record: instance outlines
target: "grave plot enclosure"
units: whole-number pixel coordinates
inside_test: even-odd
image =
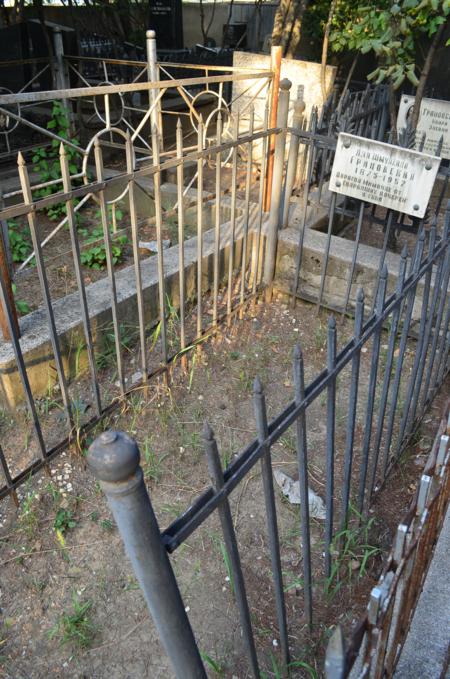
[[[229,339],[224,331],[258,322],[258,313],[278,314],[281,301],[294,308],[299,298],[315,305],[295,323],[300,339],[289,356],[282,335],[291,336],[281,316],[274,350],[281,364],[291,363],[289,378],[277,386],[277,404],[269,415],[265,387],[273,375],[258,379],[253,346],[237,379],[251,392],[253,434],[223,458],[210,424],[191,434],[206,454],[210,482],[160,531],[147,494],[136,444],[124,434],[106,430],[90,447],[89,463],[105,492],[176,676],[205,676],[205,657],[200,652],[168,557],[197,536],[205,521],[219,519],[224,558],[237,607],[242,650],[239,669],[260,678],[263,670],[247,595],[248,585],[230,507],[230,495],[260,469],[268,586],[274,597],[270,628],[277,663],[284,669],[299,650],[292,642],[277,518],[280,509],[273,477],[274,451],[288,439],[298,477],[299,514],[295,534],[300,549],[295,568],[304,634],[310,634],[329,594],[340,588],[343,570],[353,567],[347,551],[349,536],[364,538],[374,504],[390,483],[423,418],[447,377],[449,344],[450,208],[447,204],[448,170],[440,141],[430,156],[408,127],[400,133],[398,145],[392,145],[389,132],[387,89],[381,86],[332,94],[322,109],[305,112],[302,101],[275,69],[256,72],[240,68],[208,67],[197,77],[177,78],[182,66],[156,63],[154,36],[148,35],[148,64],[107,62],[110,67],[139,69],[121,85],[107,81],[93,86],[73,56],[64,61],[82,82],[83,87],[0,95],[0,112],[11,111],[11,119],[22,120],[14,105],[43,105],[55,125],[37,126],[51,146],[18,154],[17,186],[6,193],[0,217],[20,245],[9,244],[21,261],[8,268],[8,247],[4,247],[0,293],[5,337],[0,347],[0,372],[3,404],[13,406],[17,436],[1,440],[1,498],[17,499],[18,489],[71,445],[85,452],[87,438],[95,427],[137,398],[154,399],[179,366],[190,391],[196,362],[214,337]],[[247,84],[251,97],[244,106],[226,98],[225,89],[232,81]],[[315,346],[302,347],[302,323],[314,326]],[[50,160],[56,176],[42,182],[33,172]],[[88,140],[75,140],[76,112],[82,133],[95,121]],[[264,113],[256,115],[251,100],[266,93]],[[214,403],[214,384],[210,383],[200,400]],[[311,491],[320,499],[313,525]],[[17,319],[25,304],[36,307]],[[364,551],[352,560],[366,564]],[[374,617],[364,629],[375,633]],[[291,98],[294,102],[292,122],[288,121]]]

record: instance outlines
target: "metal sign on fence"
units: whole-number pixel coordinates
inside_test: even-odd
[[[415,151],[345,133],[340,132],[330,182],[330,190],[363,201],[377,204],[396,211],[420,218],[424,217],[440,164],[440,158]]]
[[[433,154],[442,136],[443,142],[441,156],[446,159],[450,159],[450,102],[442,100],[423,98],[421,104],[416,136],[416,148],[420,147],[423,135],[426,134],[423,150],[428,153]],[[415,97],[408,95],[402,95],[400,102],[397,120],[397,131],[399,132],[406,127],[414,107]]]

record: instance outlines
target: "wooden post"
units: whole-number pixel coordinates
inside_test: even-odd
[[[12,285],[8,260],[3,236],[3,232],[0,233],[0,275],[4,281],[7,292],[10,309],[12,314],[12,318],[16,331],[18,337],[20,337],[20,332]],[[4,340],[11,341],[11,337],[7,320],[7,312],[0,303],[0,326]]]
[[[271,69],[273,73],[271,96],[271,106],[269,124],[270,129],[276,127],[278,106],[279,86],[281,69],[282,51],[282,46],[272,46],[271,51]],[[269,149],[267,166],[264,205],[264,212],[270,211],[273,173],[274,156],[275,150],[275,135],[271,135],[269,143]]]

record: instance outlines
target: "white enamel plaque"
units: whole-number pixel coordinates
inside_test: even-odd
[[[441,158],[345,133],[339,133],[329,190],[354,198],[386,207],[412,216],[423,217],[426,210],[440,164]]]
[[[416,136],[416,149],[420,145],[423,134],[426,133],[425,143],[423,149],[425,153],[435,154],[437,146],[441,137],[443,137],[443,144],[441,158],[450,159],[450,101],[423,98],[421,104]],[[414,102],[414,97],[407,95],[402,95],[400,102],[397,120],[397,130],[398,132],[405,128],[408,120],[412,114]]]

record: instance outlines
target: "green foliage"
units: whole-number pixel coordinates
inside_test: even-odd
[[[54,626],[49,632],[49,639],[59,638],[61,645],[70,644],[81,649],[87,648],[91,645],[95,631],[95,628],[90,617],[90,612],[92,608],[93,604],[92,600],[87,600],[83,604],[76,595],[73,595],[72,602],[72,612],[65,611]]]
[[[59,149],[60,143],[57,139],[52,139],[50,148],[46,147],[39,147],[35,149],[32,159],[34,166],[34,171],[39,174],[40,184],[61,178],[61,172],[59,158]],[[61,102],[54,100],[52,106],[51,118],[46,128],[63,139],[69,139],[69,134],[70,123],[67,114],[67,110]],[[79,153],[71,146],[66,146],[66,153],[68,157],[70,174],[76,174],[78,167]],[[61,203],[49,207],[46,211],[48,217],[52,220],[57,220],[63,217],[66,213],[66,208],[65,204]],[[43,198],[61,190],[61,184],[57,184],[36,190],[35,195],[38,198]],[[70,140],[72,144],[79,145],[79,141],[72,137]]]
[[[330,38],[330,43],[334,52],[349,50],[365,54],[373,51],[378,59],[378,66],[367,78],[376,84],[386,81],[390,82],[396,90],[407,80],[416,88],[419,82],[417,75],[416,50],[417,41],[424,35],[431,39],[441,24],[445,23],[450,13],[450,0],[399,0],[395,3],[390,0],[378,0],[369,6],[355,4],[347,7],[347,11],[343,13],[342,8],[336,13]]]
[[[84,248],[80,256],[81,262],[86,267],[97,270],[101,270],[107,267],[106,256],[106,248],[104,242],[103,227],[96,227],[90,234],[86,228],[78,228],[80,234],[86,237],[83,246]],[[120,263],[123,259],[124,253],[124,247],[128,242],[128,237],[123,233],[114,233],[111,225],[110,227],[112,260],[114,264]],[[108,205],[108,224],[113,225],[113,214],[117,225],[123,218],[123,212],[112,205]],[[94,222],[100,222],[102,218],[101,211],[99,208],[94,215]],[[88,244],[92,244],[91,248],[85,248]]]
[[[61,508],[57,511],[53,526],[54,529],[63,533],[69,529],[74,528],[77,524],[74,518],[74,514],[70,509]]]
[[[31,310],[27,302],[23,300],[18,299],[15,297],[17,288],[16,289],[16,284],[12,283],[12,291],[15,298],[15,302],[16,308],[20,315],[24,315],[28,314]]]
[[[331,572],[325,583],[325,591],[332,599],[344,584],[351,584],[355,577],[362,578],[367,574],[369,564],[374,557],[380,553],[380,548],[371,544],[369,535],[374,523],[375,518],[365,521],[363,517],[351,504],[348,513],[357,518],[357,525],[348,527],[336,533],[330,551],[333,557]]]
[[[103,270],[106,266],[106,247],[103,238],[103,229],[99,227],[94,229],[86,240],[84,244],[93,244],[91,247],[82,251],[80,256],[81,262],[86,267],[97,270]],[[111,247],[112,261],[114,265],[119,263],[123,260],[124,252],[124,247],[128,242],[128,237],[124,234],[111,234]]]
[[[282,679],[287,676],[284,665],[279,662],[272,652],[270,652],[271,666],[271,672],[262,672],[261,675],[262,679],[267,679],[271,678],[276,679]],[[288,664],[288,676],[296,676],[293,672],[291,675],[291,671],[297,669],[303,670],[310,679],[318,679],[318,675],[315,669],[307,662],[299,660],[294,660]]]
[[[32,251],[32,246],[30,238],[30,232],[28,226],[13,219],[9,219],[8,222],[9,243],[12,256],[13,262],[20,263],[24,261]]]
[[[115,356],[115,342],[114,329],[106,331],[103,337],[102,350],[96,356],[96,364],[99,369],[103,369],[109,367],[114,362]],[[126,325],[122,323],[119,326],[119,339],[122,349],[130,351],[134,339]]]
[[[212,671],[219,677],[225,677],[225,669],[223,665],[219,661],[215,660],[210,656],[206,653],[200,650],[200,655],[203,661],[208,667]]]
[[[36,507],[39,497],[36,492],[32,491],[27,493],[27,494],[22,502],[21,509],[19,516],[19,523],[20,525],[30,537],[34,534],[38,524],[38,518],[36,510]]]

